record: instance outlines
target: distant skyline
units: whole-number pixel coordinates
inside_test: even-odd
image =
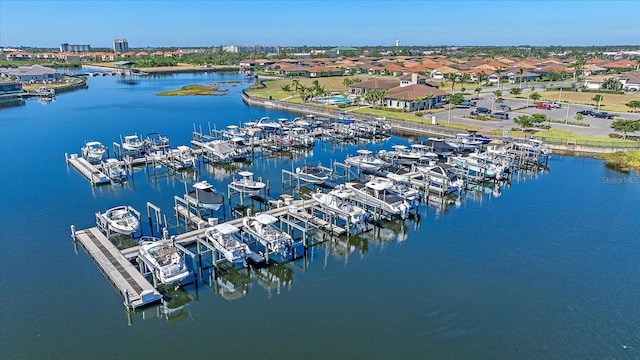
[[[524,45],[543,46],[640,45],[640,1],[426,1],[351,1],[345,0],[305,1],[57,1],[1,0],[0,5],[0,46],[7,47],[23,46],[57,48],[61,43],[88,44],[93,48],[112,47],[113,38],[127,38],[130,48],[159,47],[206,47],[224,45],[349,46],[393,46],[398,39],[400,46],[434,46],[438,45],[469,46],[509,46]]]

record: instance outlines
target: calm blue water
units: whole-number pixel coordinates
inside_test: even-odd
[[[126,185],[92,188],[79,173],[65,165],[64,153],[77,153],[86,140],[98,140],[108,145],[131,133],[161,132],[170,136],[173,146],[189,143],[194,125],[205,130],[267,116],[292,118],[296,115],[247,106],[240,100],[240,75],[178,75],[143,80],[137,85],[120,84],[112,77],[89,78],[89,89],[62,95],[46,106],[30,100],[25,107],[0,110],[0,357],[4,359],[133,358],[340,358],[395,359],[400,358],[513,359],[640,359],[640,178],[607,170],[600,160],[568,157],[552,157],[549,171],[515,177],[511,185],[495,192],[471,193],[446,209],[421,207],[419,219],[389,224],[383,229],[350,240],[327,242],[312,248],[308,259],[256,272],[229,275],[216,286],[205,281],[176,293],[168,311],[156,306],[131,315],[130,326],[121,299],[81,248],[77,253],[70,238],[70,224],[82,228],[94,226],[94,213],[124,203],[144,211],[147,200],[163,208],[171,222],[172,196],[183,194],[185,181],[204,178],[226,191],[230,173],[207,166],[194,176],[154,178],[140,168]],[[279,192],[281,170],[307,162],[341,160],[356,147],[332,146],[326,142],[304,157],[257,161],[247,168],[272,181],[273,192]],[[189,83],[225,82],[230,94],[216,97],[157,97],[153,94]],[[407,140],[393,138],[389,143],[365,146],[378,150]],[[236,283],[236,296],[223,291],[230,283]]]

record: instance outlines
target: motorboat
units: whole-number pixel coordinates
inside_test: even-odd
[[[416,166],[416,168],[420,173],[427,184],[429,190],[439,193],[445,193],[458,191],[462,189],[464,183],[462,179],[458,177],[456,171],[448,164],[434,162],[433,164],[422,166]]]
[[[412,210],[418,207],[421,201],[423,196],[421,192],[416,190],[411,187],[411,183],[408,177],[404,175],[400,175],[395,173],[386,173],[386,179],[391,180],[393,185],[390,189],[392,191],[404,198],[409,205]]]
[[[144,142],[140,139],[138,135],[128,135],[123,138],[122,144],[122,148],[127,151],[132,152],[142,152],[144,148]]]
[[[479,153],[472,153],[467,156],[455,156],[451,158],[454,164],[472,176],[482,176],[486,178],[499,180],[507,178],[508,169],[507,165],[493,163],[488,157]]]
[[[91,163],[98,163],[102,161],[104,157],[107,150],[105,146],[101,142],[95,141],[88,141],[82,148],[82,155],[85,159]]]
[[[519,141],[513,142],[513,146],[515,150],[521,151],[529,155],[533,155],[540,156],[540,158],[543,158],[551,156],[553,152],[550,148],[546,147],[541,140],[533,139],[528,139],[524,141]]]
[[[204,180],[193,184],[192,189],[187,192],[184,197],[189,203],[197,207],[216,211],[224,204],[224,196],[215,190],[213,185]]]
[[[353,191],[358,200],[370,206],[379,208],[383,211],[388,213],[393,216],[399,216],[404,220],[408,215],[410,206],[404,198],[392,190],[393,182],[389,179],[376,177],[366,183],[348,182],[345,184],[347,188]]]
[[[264,189],[266,185],[264,182],[253,180],[253,173],[248,171],[242,171],[237,174],[241,177],[239,178],[234,177],[230,184],[233,187],[238,190],[249,194],[253,194],[258,193]]]
[[[205,232],[207,240],[213,245],[215,249],[223,255],[226,260],[235,265],[247,266],[246,260],[250,253],[250,249],[246,243],[242,242],[240,235],[240,229],[228,223],[223,223],[206,229]]]
[[[477,133],[477,131],[469,131],[468,138],[471,140],[479,141],[484,145],[485,145],[492,141],[492,139]]]
[[[271,121],[269,117],[263,117],[253,124],[253,126],[263,131],[274,131],[279,130],[283,127],[282,126],[279,122],[275,122]]]
[[[346,189],[344,185],[340,184],[339,186],[327,193],[319,191],[311,195],[312,199],[319,203],[322,206],[327,208],[338,215],[337,216],[350,223],[355,225],[364,224],[370,217],[368,212],[364,209],[352,203],[352,199],[354,199],[355,195],[352,191]]]
[[[412,149],[405,145],[392,145],[393,150],[391,151],[382,150],[379,152],[379,156],[390,162],[396,162],[403,165],[409,165],[417,163],[423,155],[423,154],[419,152]]]
[[[374,156],[371,150],[364,149],[360,149],[356,151],[358,155],[352,156],[347,157],[344,162],[349,165],[357,167],[361,170],[365,170],[374,171],[380,170],[386,164],[383,160],[379,158]]]
[[[194,154],[192,149],[185,145],[181,145],[174,149],[170,150],[167,157],[168,161],[172,162],[173,166],[178,169],[193,168],[195,167],[197,162],[197,158]]]
[[[283,257],[287,257],[289,254],[293,245],[293,239],[289,234],[281,230],[275,225],[279,220],[271,215],[262,213],[254,216],[248,216],[243,219],[243,230],[257,241],[261,243],[268,251],[278,254]]]
[[[114,182],[121,182],[126,181],[128,176],[125,168],[121,161],[113,158],[109,158],[102,164],[103,170],[108,177]]]
[[[473,150],[477,149],[483,145],[483,142],[478,140],[474,140],[469,137],[469,134],[463,133],[456,134],[455,139],[444,141],[449,145],[455,149],[461,151],[469,150]]]
[[[147,134],[147,135],[144,141],[144,147],[146,152],[151,153],[160,152],[164,153],[168,151],[170,147],[170,139],[165,135],[154,132]]]
[[[144,261],[155,269],[159,282],[166,285],[174,285],[178,284],[189,276],[190,272],[186,265],[184,252],[177,247],[175,245],[171,239],[161,239],[150,237],[143,237],[140,242],[139,247],[139,255]]]
[[[313,184],[321,184],[329,179],[329,175],[325,171],[320,165],[312,164],[305,164],[301,169],[300,167],[296,168],[296,174],[300,180]]]
[[[108,228],[108,229],[120,234],[130,236],[136,233],[140,227],[140,221],[136,214],[138,212],[129,206],[117,206],[106,210],[103,214],[98,213],[99,217],[101,218]]]

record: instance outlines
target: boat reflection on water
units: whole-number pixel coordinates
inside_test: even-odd
[[[197,300],[196,295],[190,293],[182,288],[171,287],[163,287],[163,298],[160,304],[155,306],[147,307],[135,312],[137,313],[141,313],[143,320],[153,319],[154,318],[163,319],[170,323],[174,323],[183,319],[192,317],[187,307],[192,300]],[[131,318],[130,321],[131,326]]]
[[[278,295],[283,287],[291,287],[293,280],[293,269],[283,264],[273,264],[273,265],[266,267],[252,269],[253,275],[257,278],[257,282],[261,287],[267,291],[269,299],[270,298],[274,290]]]
[[[223,181],[232,178],[235,173],[241,168],[240,163],[233,163],[217,164],[213,164],[209,162],[205,163],[203,168],[206,173],[218,181]]]
[[[217,294],[229,301],[237,300],[243,297],[247,294],[251,281],[250,273],[245,269],[240,269],[232,267],[226,267],[222,268],[214,274],[213,270],[209,273],[209,287]]]

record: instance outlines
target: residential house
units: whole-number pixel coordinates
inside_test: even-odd
[[[383,89],[388,90],[395,87],[399,87],[399,83],[397,79],[387,79],[375,78],[373,79],[364,81],[357,83],[352,84],[348,86],[350,94],[361,96],[365,94],[368,90],[375,89]]]
[[[640,91],[640,71],[635,72],[622,75],[621,75],[619,79],[622,84],[624,89],[628,91]]]
[[[417,84],[426,85],[428,80],[424,77],[423,77],[416,73],[411,74],[400,77],[400,87],[408,86],[413,84]]]
[[[437,103],[441,103],[447,100],[449,95],[447,92],[430,86],[419,84],[414,84],[406,86],[398,86],[388,90],[388,93],[385,99],[385,105],[390,108],[401,109],[405,111],[418,111],[433,108]]]
[[[39,65],[33,65],[31,66],[22,66],[15,69],[4,69],[2,75],[5,76],[16,79],[16,81],[21,82],[28,82],[30,83],[58,81],[62,76],[53,69]]]
[[[309,77],[315,78],[316,77],[317,77],[339,76],[343,75],[343,71],[341,69],[332,67],[314,66],[315,67],[310,67],[305,70],[308,72]]]

